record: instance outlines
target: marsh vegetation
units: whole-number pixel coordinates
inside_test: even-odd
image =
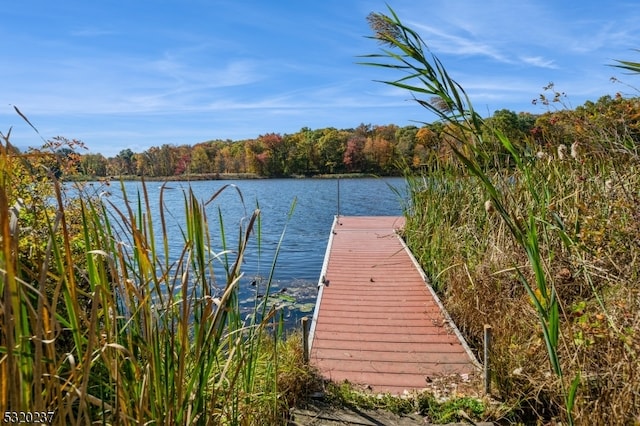
[[[640,137],[638,126],[640,102],[637,98],[606,97],[573,110],[563,108],[564,95],[550,84],[537,101],[551,108],[528,134],[518,133],[516,127],[480,117],[466,93],[415,31],[406,27],[392,11],[368,16],[375,39],[382,44],[381,52],[365,57],[366,64],[388,68],[399,77],[384,83],[411,91],[416,101],[438,117],[448,135],[421,174],[409,173],[411,202],[408,206],[405,238],[443,298],[451,315],[477,349],[482,348],[483,325],[493,325],[494,335],[490,358],[495,393],[510,409],[511,419],[543,422],[559,419],[570,424],[628,424],[640,421],[639,333],[640,327],[640,209]],[[637,72],[639,65],[623,61],[622,65]]]
[[[97,421],[107,424],[236,424],[281,423],[289,407],[314,377],[302,361],[302,346],[298,335],[284,339],[282,311],[266,297],[255,300],[252,315],[241,314],[238,295],[246,250],[260,240],[260,209],[251,210],[232,232],[229,228],[212,229],[204,208],[233,187],[225,186],[206,200],[199,200],[188,190],[183,191],[183,219],[178,232],[167,232],[168,210],[161,200],[150,200],[144,186],[137,194],[125,194],[124,206],[118,207],[97,195],[69,197],[47,163],[58,158],[45,155],[34,157],[15,152],[6,136],[0,154],[3,175],[0,184],[0,222],[2,226],[0,338],[0,404],[5,412],[52,412],[53,424],[87,424]],[[169,256],[177,239],[182,242],[178,256]],[[271,274],[265,282],[264,294],[269,295]],[[71,164],[56,164],[62,170]]]

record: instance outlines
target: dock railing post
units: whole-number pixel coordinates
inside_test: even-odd
[[[484,327],[484,393],[489,396],[491,389],[491,378],[490,361],[489,356],[491,344],[492,332],[492,328],[490,324],[485,324]]]
[[[337,215],[339,218],[340,214],[340,179],[338,176],[337,181]]]
[[[309,360],[309,320],[306,316],[301,319],[303,335],[303,359],[305,364],[308,364]]]

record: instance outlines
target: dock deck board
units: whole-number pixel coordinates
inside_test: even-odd
[[[349,217],[339,216],[334,220],[319,284],[320,288],[310,332],[310,360],[326,378],[338,382],[346,381],[365,386],[376,392],[400,393],[427,388],[428,382],[437,377],[477,373],[479,365],[435,294],[427,284],[423,273],[396,232],[404,225],[403,217]]]

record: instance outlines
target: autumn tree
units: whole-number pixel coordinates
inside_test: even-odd
[[[186,146],[180,146],[175,149],[174,153],[175,162],[175,166],[173,174],[176,175],[188,174],[191,173],[191,151],[190,147]]]
[[[367,141],[366,137],[361,135],[354,135],[347,141],[347,145],[343,157],[343,162],[348,172],[362,172],[366,166],[364,151],[365,142]]]
[[[163,144],[159,149],[155,151],[155,155],[157,170],[157,176],[172,176],[176,167],[177,158],[176,158],[174,146],[169,144]]]
[[[432,158],[432,151],[428,150],[424,145],[420,144],[416,144],[414,148],[412,159],[410,164],[414,168],[418,168],[428,164]]]
[[[568,145],[572,144],[575,139],[575,130],[571,112],[560,110],[560,111],[548,112],[539,116],[536,120],[534,129],[532,131],[532,135],[535,141],[540,145],[548,149],[553,149],[561,144]]]
[[[144,176],[149,176],[151,177],[160,176],[162,172],[161,169],[160,160],[161,156],[159,147],[153,146],[137,156],[138,164],[138,174]]]
[[[194,146],[191,151],[191,170],[193,173],[200,174],[211,173],[213,170],[213,160],[215,157],[215,148],[213,148],[211,143],[201,143]]]
[[[344,151],[346,146],[349,135],[349,133],[343,130],[338,130],[334,128],[326,128],[321,131],[322,134],[319,138],[317,144],[319,160],[320,160],[319,169],[322,173],[332,173],[342,171]]]
[[[607,135],[619,141],[628,149],[637,150],[640,143],[640,98],[624,98],[621,94],[617,94],[613,97],[608,95],[600,97],[596,102],[588,101],[582,106],[575,109],[576,117],[574,123],[575,137],[578,142],[587,145],[593,144],[598,141],[590,141],[593,137],[602,138]]]
[[[266,155],[264,147],[258,140],[251,139],[243,142],[246,168],[245,171],[248,173],[254,173],[260,175],[264,174],[267,153]]]
[[[227,159],[226,164],[227,168],[226,171],[230,173],[245,173],[247,170],[245,154],[243,143],[237,142],[232,143],[228,141],[223,148],[220,153],[220,155]]]
[[[77,174],[81,169],[81,156],[77,151],[87,149],[81,141],[59,137],[47,140],[41,148],[29,148],[25,153],[21,153],[12,146],[7,135],[0,134],[0,161],[4,202],[15,213],[17,229],[23,229],[16,237],[17,250],[21,265],[25,270],[46,272],[52,265],[45,261],[47,246],[51,231],[51,225],[57,221],[60,213],[52,202],[56,196],[55,187],[67,177]],[[79,214],[77,197],[62,197],[63,209],[70,230],[79,232]],[[71,249],[82,257],[81,247],[75,246],[71,238]],[[62,237],[58,233],[55,237]]]
[[[98,153],[99,154],[85,154],[81,156],[80,161],[79,168],[82,174],[90,176],[103,177],[107,176],[107,159],[103,155]]]
[[[394,124],[389,124],[387,125],[379,125],[373,127],[373,133],[377,136],[392,143],[396,143],[396,135],[400,127]]]
[[[312,174],[318,170],[318,153],[316,139],[312,130],[304,126],[300,131],[290,135],[286,135],[285,137],[289,152],[288,153],[287,162],[289,169],[289,173],[309,175]]]
[[[524,144],[528,142],[530,138],[531,132],[535,124],[536,116],[529,113],[521,113],[517,114],[513,111],[506,109],[502,109],[495,112],[492,116],[485,119],[486,129],[484,137],[485,141],[494,142],[495,146],[494,149],[500,150],[501,144],[492,136],[496,130],[500,132],[516,144]]]
[[[110,162],[110,174],[117,175],[130,175],[135,173],[134,160],[134,154],[131,149],[127,148],[120,151],[116,156],[114,160]]]
[[[363,150],[364,155],[370,170],[375,173],[388,173],[392,167],[394,159],[394,149],[393,142],[395,139],[395,130],[397,130],[397,125],[395,128],[388,126],[379,126],[374,129],[374,136],[367,138]]]
[[[366,138],[372,135],[373,133],[373,127],[371,124],[367,124],[361,123],[359,126],[354,129],[353,130],[353,135],[356,136],[360,136]]]
[[[217,173],[229,173],[233,163],[230,147],[226,144],[222,143],[217,145],[216,156],[215,154],[213,165],[213,170]]]
[[[258,155],[258,159],[262,164],[263,170],[262,174],[269,176],[281,176],[287,172],[287,166],[286,162],[287,156],[287,147],[281,135],[276,133],[271,133],[259,136],[258,141],[264,148],[264,152]]]
[[[411,164],[416,143],[416,136],[419,129],[415,126],[411,125],[400,128],[397,129],[395,135],[396,147],[396,151],[399,157],[407,164]]]

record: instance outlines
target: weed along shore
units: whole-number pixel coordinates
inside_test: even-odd
[[[380,52],[366,57],[369,66],[382,66],[398,77],[384,83],[413,92],[419,104],[438,117],[450,136],[424,174],[408,176],[411,195],[404,238],[440,294],[448,311],[473,347],[480,350],[487,324],[492,330],[490,357],[493,391],[524,422],[562,422],[566,424],[637,424],[640,420],[639,390],[640,270],[637,254],[640,242],[640,179],[640,144],[635,120],[628,120],[627,111],[638,111],[638,98],[605,98],[572,111],[567,109],[548,113],[529,134],[519,134],[479,115],[463,87],[452,79],[438,57],[431,53],[418,33],[405,26],[391,9],[389,14],[370,14],[369,19],[376,40],[386,46]],[[548,85],[551,96],[541,95],[542,104],[561,103],[563,95]],[[638,74],[639,64],[620,62],[623,67]]]
[[[256,301],[251,316],[241,312],[238,291],[247,246],[255,243],[261,210],[255,209],[233,232],[238,236],[230,247],[224,228],[212,229],[204,209],[230,187],[224,186],[207,201],[198,200],[189,189],[182,193],[184,214],[179,233],[169,233],[167,217],[176,212],[174,207],[150,199],[145,185],[138,194],[128,194],[122,185],[122,208],[107,199],[85,194],[67,199],[61,183],[51,176],[31,176],[40,186],[15,184],[25,175],[23,160],[4,149],[2,153],[7,175],[0,192],[6,224],[1,240],[5,241],[2,325],[3,346],[1,402],[11,420],[12,413],[31,410],[52,411],[52,424],[87,424],[99,419],[107,423],[141,424],[156,420],[169,424],[224,424],[237,422],[277,424],[314,376],[303,367],[299,336],[284,340],[282,312],[266,303],[268,296]],[[24,229],[23,205],[27,204],[35,214],[29,234]],[[177,238],[184,240],[177,256],[169,256]],[[221,276],[214,280],[214,263]],[[58,202],[46,202],[48,196]]]

